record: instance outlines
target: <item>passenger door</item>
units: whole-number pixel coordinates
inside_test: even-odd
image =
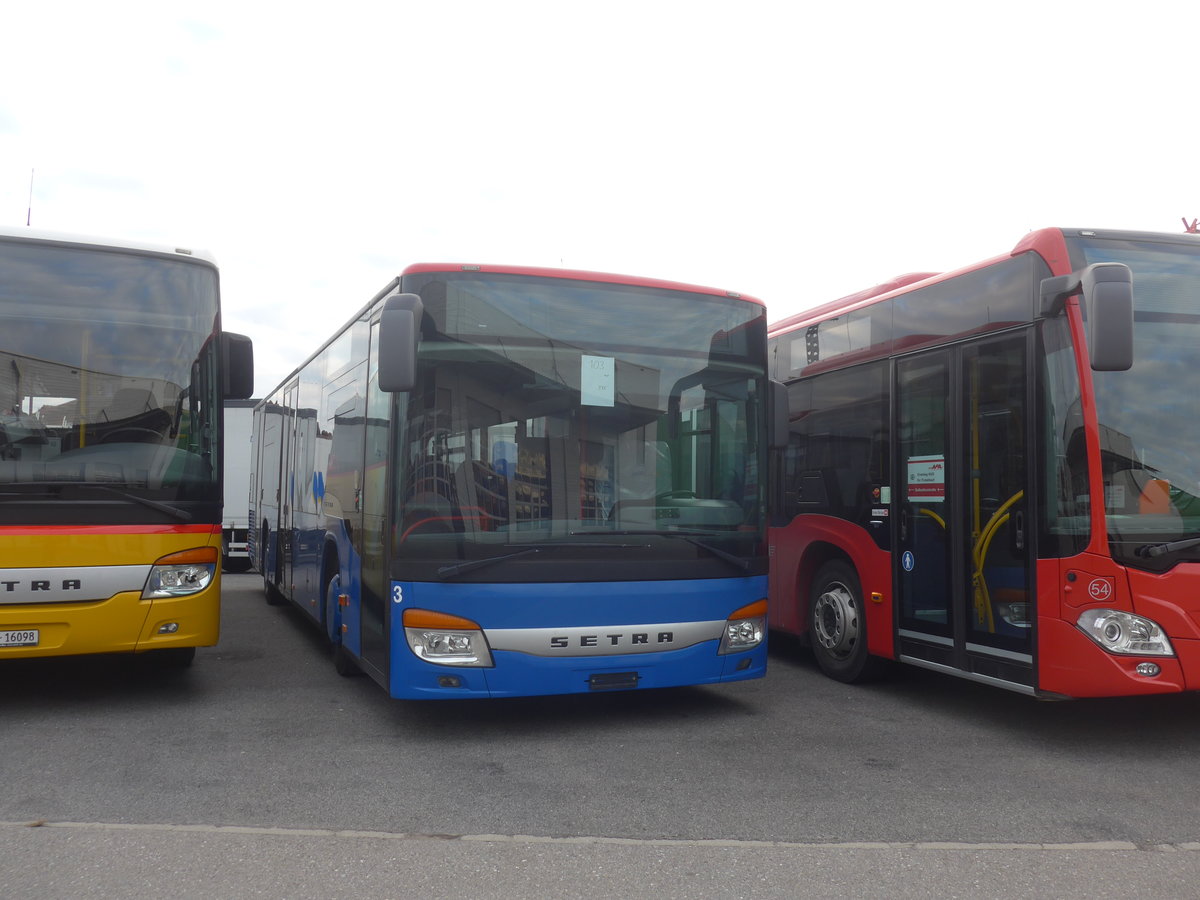
[[[365,665],[374,669],[382,684],[388,685],[388,658],[390,623],[390,588],[388,522],[390,479],[390,432],[392,395],[378,388],[379,326],[378,320],[372,324],[367,386],[364,444],[360,505],[362,518],[360,551],[362,562],[360,622],[360,655]]]
[[[897,530],[897,645],[902,659],[934,668],[951,668],[974,679],[1033,689],[1034,603],[1026,512],[1031,481],[1028,427],[1030,420],[1026,334],[1022,333],[899,359],[896,364]]]

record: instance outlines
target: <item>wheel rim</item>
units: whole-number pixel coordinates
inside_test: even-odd
[[[821,647],[834,658],[845,659],[851,655],[859,635],[859,613],[854,594],[841,582],[830,583],[824,592],[816,598],[813,614],[813,632]]]

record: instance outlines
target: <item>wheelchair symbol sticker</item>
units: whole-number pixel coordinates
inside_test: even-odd
[[[903,569],[907,572],[912,572],[915,565],[915,559],[914,554],[910,551],[905,551],[902,555],[901,562]]]

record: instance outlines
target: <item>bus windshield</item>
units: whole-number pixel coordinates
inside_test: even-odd
[[[1116,557],[1133,566],[1162,569],[1182,560],[1200,560],[1200,548],[1188,540],[1200,536],[1200,417],[1196,415],[1196,398],[1190,386],[1200,368],[1200,244],[1193,242],[1118,240],[1080,238],[1076,248],[1083,264],[1114,261],[1129,264],[1133,273],[1135,311],[1133,368],[1126,372],[1093,372],[1097,400],[1109,541]]]
[[[219,445],[219,380],[215,366],[218,295],[216,270],[207,263],[166,258],[147,253],[24,241],[0,243],[0,444],[0,517],[6,522],[90,521],[151,521],[187,519],[176,501],[217,502],[216,449]]]
[[[647,561],[702,556],[741,575],[759,545],[763,490],[758,469],[765,324],[762,307],[732,298],[641,286],[492,274],[410,274],[403,288],[423,296],[426,326],[420,346],[418,387],[407,396],[398,456],[396,549],[400,558],[435,560],[444,571],[455,562],[494,559],[522,548],[551,555],[600,553],[614,547]]]

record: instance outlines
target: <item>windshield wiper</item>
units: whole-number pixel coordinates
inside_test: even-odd
[[[142,505],[154,510],[164,513],[184,522],[191,521],[193,517],[190,512],[165,503],[140,496],[129,492],[116,489],[106,485],[89,482],[69,482],[69,484],[80,485],[101,490]]]
[[[714,532],[700,530],[656,529],[604,529],[591,531],[574,531],[569,533],[573,535],[591,534],[596,535],[641,536],[671,537],[708,536]]]
[[[612,543],[595,541],[581,542],[571,541],[558,543],[544,543],[512,553],[462,562],[457,564],[440,567],[437,571],[438,576],[443,579],[459,574],[496,563],[548,550],[562,549],[567,550],[581,548],[623,550],[640,549],[651,549],[651,544]],[[587,534],[596,532],[571,532],[570,534]]]
[[[651,528],[642,530],[618,529],[613,532],[592,532],[592,534],[611,534],[655,536],[655,538],[682,538],[690,544],[712,553],[714,557],[725,560],[725,562],[745,572],[750,572],[750,563],[741,557],[701,540],[696,540],[713,533],[711,532],[660,532]],[[572,534],[589,534],[589,532],[572,532]]]
[[[688,543],[705,550],[742,571],[748,573],[751,568],[751,564],[745,559],[730,553],[720,548],[692,537],[685,536],[684,540]]]
[[[437,575],[443,579],[507,560],[541,552],[541,547],[534,547],[514,553],[468,561],[454,565],[444,566],[437,569]]]
[[[1154,544],[1147,544],[1140,547],[1135,551],[1137,555],[1146,558],[1155,558],[1170,553],[1195,547],[1200,545],[1200,537],[1171,542]]]
[[[58,488],[71,487],[95,489],[115,495],[127,501],[139,504],[172,517],[180,521],[187,522],[192,520],[192,514],[186,510],[158,501],[147,498],[100,483],[80,481],[49,481],[36,483],[37,487]],[[19,496],[15,493],[5,496]]]

